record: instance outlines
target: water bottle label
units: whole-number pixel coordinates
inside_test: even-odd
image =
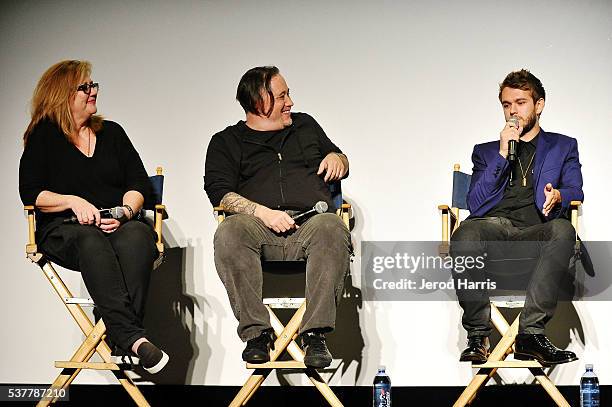
[[[594,388],[585,387],[581,389],[581,407],[600,407],[599,388]]]
[[[391,397],[390,386],[376,386],[374,389],[374,407],[391,407]]]

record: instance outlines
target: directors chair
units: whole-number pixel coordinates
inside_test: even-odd
[[[491,352],[486,363],[475,365],[478,371],[454,404],[455,407],[462,407],[472,403],[481,389],[499,368],[525,368],[529,370],[536,380],[544,389],[558,406],[570,407],[570,405],[544,371],[544,366],[535,360],[505,360],[508,356],[514,352],[513,348],[518,332],[520,313],[510,324],[502,314],[499,308],[522,308],[524,304],[524,296],[491,296],[491,321],[501,336],[500,340]],[[452,206],[444,205],[439,205],[438,208],[441,212],[442,224],[442,240],[439,251],[441,256],[448,256],[450,251],[450,237],[457,229],[461,221],[460,216],[460,210],[467,210],[467,195],[470,184],[471,175],[461,172],[459,164],[455,164],[453,174]],[[578,212],[581,202],[577,201],[570,202],[571,222],[577,233],[578,229]],[[576,250],[579,250],[579,243],[577,239]]]
[[[270,350],[270,362],[256,364],[246,363],[246,369],[255,369],[229,405],[233,407],[243,406],[248,402],[270,373],[275,369],[291,371],[299,370],[303,372],[331,406],[336,407],[343,405],[328,385],[314,368],[306,367],[303,361],[305,354],[295,340],[307,306],[303,295],[305,282],[303,276],[305,272],[305,261],[284,262],[271,261],[262,263],[264,280],[262,300],[268,311],[270,319],[276,338],[273,349]],[[336,214],[341,217],[345,225],[349,230],[349,218],[350,204],[343,203],[339,182],[330,185]],[[274,310],[290,310],[295,308],[295,311],[285,326]],[[215,207],[214,211],[219,224],[225,219],[226,213],[222,207]],[[289,354],[291,360],[278,361],[285,351]],[[282,262],[286,266],[293,264],[299,267],[285,267],[282,271],[279,266]]]
[[[26,256],[40,267],[57,294],[85,336],[83,341],[68,361],[55,361],[55,367],[62,369],[45,394],[56,395],[62,394],[61,390],[67,388],[73,381],[82,369],[107,370],[114,374],[136,404],[141,407],[150,406],[141,392],[126,372],[132,368],[131,364],[120,364],[114,363],[111,354],[111,349],[106,340],[106,328],[101,318],[95,325],[82,308],[96,306],[90,298],[78,298],[74,297],[55,269],[53,264],[38,250],[35,238],[35,206],[24,206],[28,221],[28,243],[26,247]],[[157,237],[156,244],[159,254],[154,264],[155,269],[162,263],[164,256],[164,246],[162,240],[162,220],[167,218],[165,207],[162,203],[164,177],[162,173],[162,167],[157,167],[155,176],[150,177],[152,188],[152,202],[147,202],[145,209],[153,209],[153,224]],[[58,397],[43,397],[36,406],[46,406],[57,401]],[[95,353],[99,354],[103,362],[89,362]]]

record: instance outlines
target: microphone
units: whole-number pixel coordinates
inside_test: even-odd
[[[107,209],[100,209],[99,212],[101,218],[107,218],[120,219],[125,216],[125,211],[123,207],[117,206],[119,207],[115,207]],[[63,223],[77,223],[78,219],[76,215],[73,215],[72,217],[65,219]]]
[[[313,208],[309,210],[299,214],[292,216],[293,221],[310,214],[315,213],[319,214],[327,212],[328,208],[328,204],[326,202],[322,201],[318,201],[314,206]]]
[[[517,154],[517,146],[518,144],[516,140],[509,140],[508,143],[508,162],[512,164],[514,164],[516,160]],[[509,118],[508,123],[512,123],[518,130],[519,127],[519,121],[518,117],[514,116],[513,116]]]

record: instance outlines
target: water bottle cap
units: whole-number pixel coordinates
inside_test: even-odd
[[[386,367],[384,365],[380,365],[378,368],[379,373],[380,372],[384,372],[386,371]]]
[[[593,364],[586,364],[585,366],[586,370],[593,370]]]

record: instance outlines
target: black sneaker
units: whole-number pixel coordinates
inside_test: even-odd
[[[247,344],[242,354],[242,358],[245,362],[252,363],[264,363],[270,361],[270,349],[274,349],[274,337],[271,329],[263,331],[258,337],[247,341]]]
[[[324,368],[330,365],[332,361],[332,356],[327,347],[325,336],[322,332],[313,331],[309,331],[301,334],[301,343],[305,353],[304,362],[307,367]]]
[[[138,346],[138,350],[137,354],[140,360],[140,364],[145,370],[151,374],[155,374],[162,370],[166,365],[168,363],[169,359],[168,355],[150,342],[144,342]]]

